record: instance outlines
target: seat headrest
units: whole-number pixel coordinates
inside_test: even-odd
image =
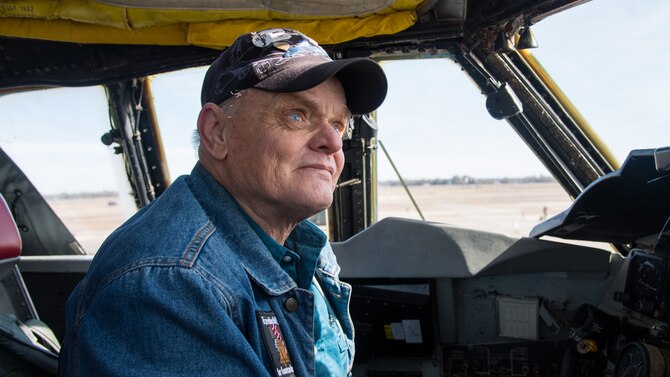
[[[22,242],[19,231],[12,215],[10,209],[2,195],[0,195],[0,260],[8,259],[20,256],[22,247]]]

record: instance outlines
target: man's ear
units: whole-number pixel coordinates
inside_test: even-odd
[[[217,160],[222,160],[226,157],[228,150],[227,142],[224,131],[226,126],[223,122],[225,118],[222,109],[214,103],[206,103],[202,108],[199,114],[197,122],[197,128],[200,139],[199,154],[206,154],[209,158]]]

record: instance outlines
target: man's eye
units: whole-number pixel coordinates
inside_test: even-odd
[[[303,120],[304,118],[302,114],[302,113],[295,111],[288,113],[288,119],[293,122],[299,122]]]
[[[337,122],[333,123],[333,126],[336,131],[342,136],[349,131],[350,128],[353,127],[353,119],[350,117]]]
[[[346,130],[347,127],[345,122],[341,121],[333,123],[333,128],[341,135],[343,135]]]

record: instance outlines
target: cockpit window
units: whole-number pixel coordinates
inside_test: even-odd
[[[62,88],[11,94],[0,96],[0,147],[27,177],[72,234],[86,253],[95,253],[105,237],[135,211],[120,157],[100,141],[100,137],[110,129],[106,96],[102,87]],[[13,202],[17,200],[14,190],[9,191],[7,200]],[[33,250],[33,254],[51,254],[53,250]],[[76,253],[82,250],[68,250]]]
[[[667,37],[670,3],[662,0],[647,1],[643,3],[618,0],[604,2],[592,1],[551,16],[532,26],[540,47],[531,51],[538,59],[621,164],[631,150],[661,147],[670,145],[670,118],[667,111],[670,95],[667,89],[670,79],[667,62],[670,57],[670,41]],[[584,27],[565,27],[565,25],[584,25]]]
[[[151,83],[158,123],[161,130],[161,136],[172,181],[180,175],[189,174],[197,159],[197,151],[194,145],[194,139],[197,118],[200,110],[200,92],[206,68],[188,69],[152,77]]]
[[[570,198],[540,162],[506,122],[493,119],[485,109],[485,98],[455,63],[449,59],[386,61],[383,66],[388,77],[390,90],[386,101],[378,111],[378,136],[406,183],[425,219],[465,227],[503,233],[512,236],[526,236],[532,227],[541,221],[560,212],[570,205]],[[420,219],[419,213],[406,193],[382,148],[378,148],[378,219],[391,216]]]

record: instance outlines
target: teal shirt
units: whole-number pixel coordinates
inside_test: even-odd
[[[326,301],[319,285],[314,276],[316,266],[320,253],[327,241],[326,235],[315,225],[308,221],[301,222],[287,238],[285,245],[281,245],[273,239],[252,219],[240,208],[241,212],[283,270],[294,279],[299,288],[308,289],[314,294],[315,318],[314,330],[315,344],[315,364],[316,376],[320,377],[331,376],[347,376],[350,362],[347,350],[346,338],[342,331],[339,321],[333,314],[330,304]]]

